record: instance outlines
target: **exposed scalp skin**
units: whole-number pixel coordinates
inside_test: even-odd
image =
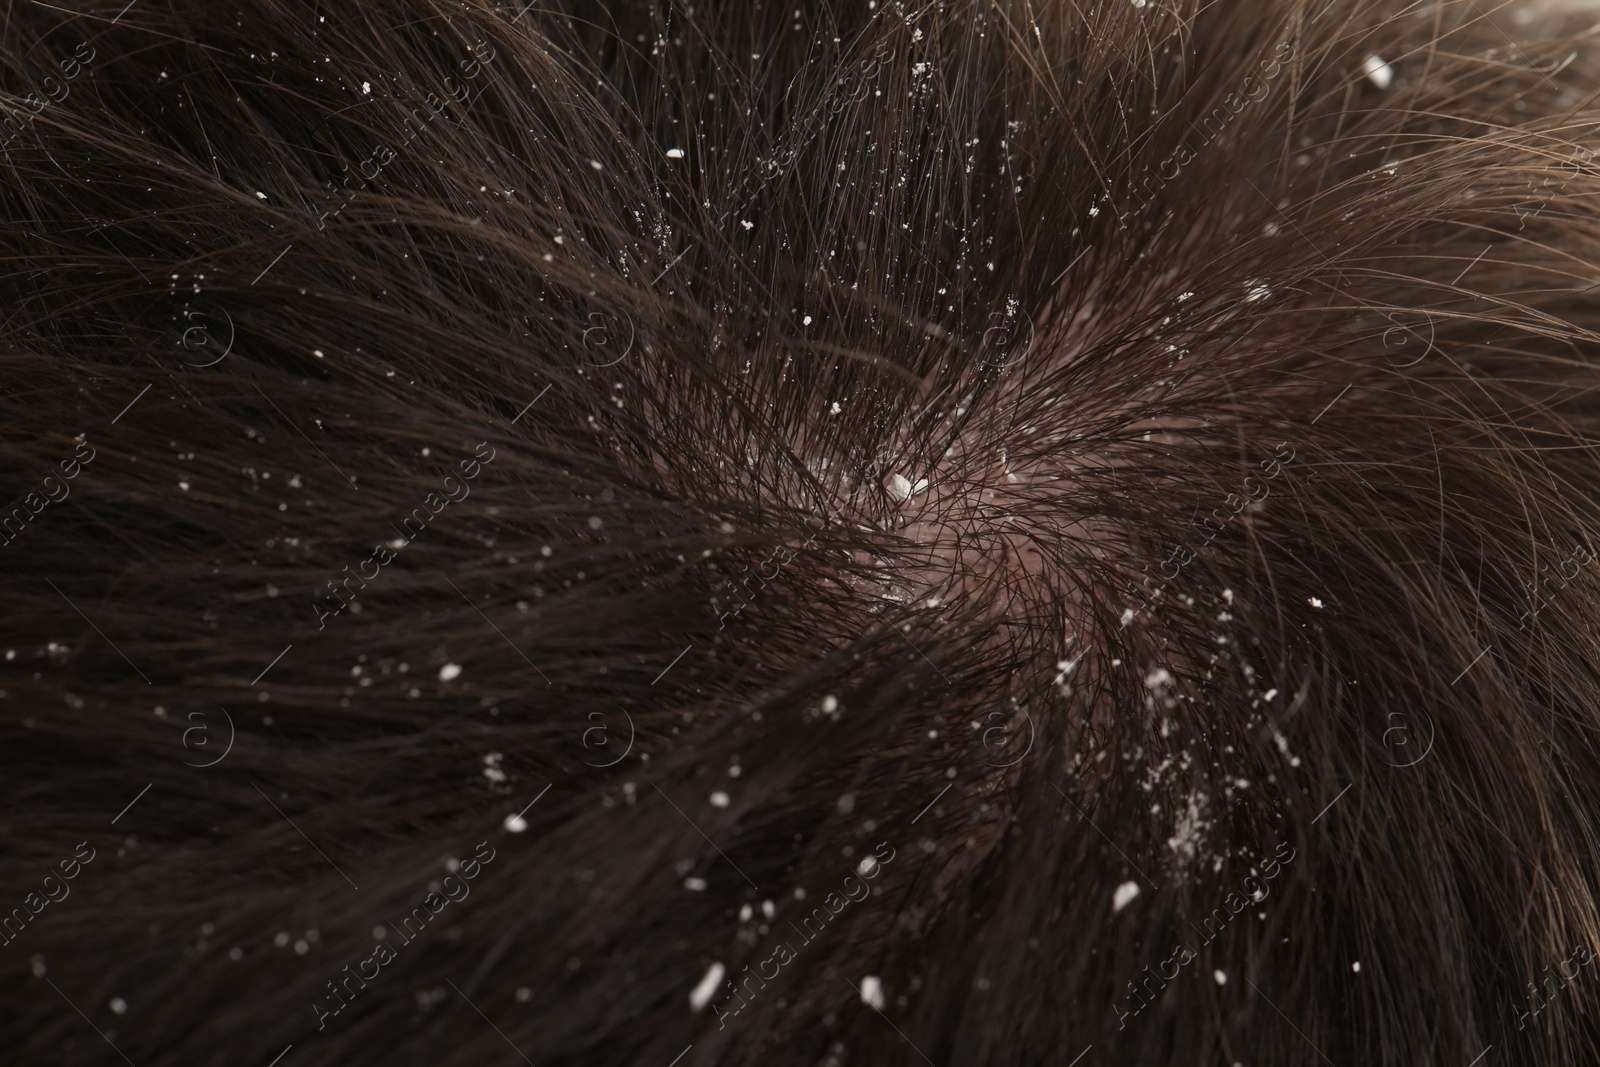
[[[3,430],[5,499],[25,509],[0,542],[0,905],[28,918],[0,935],[1,1043],[26,1062],[180,1064],[410,1064],[578,1064],[1472,1064],[1583,1064],[1597,1059],[1600,673],[1595,486],[1600,56],[1582,34],[1531,44],[1469,4],[983,2],[522,4],[97,1],[82,14],[18,5],[4,16]],[[483,844],[494,856],[404,944],[397,924]],[[336,1013],[328,984],[375,952],[377,925],[397,954]],[[27,903],[81,841],[94,848],[60,901]],[[726,978],[697,1010],[690,993],[717,964]]]

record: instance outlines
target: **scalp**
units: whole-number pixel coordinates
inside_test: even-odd
[[[95,1045],[63,991],[138,1064],[238,1062],[241,1034],[305,1063],[477,1063],[509,1041],[538,1062],[866,1062],[972,1063],[1103,1062],[1469,1062],[1491,1043],[1504,1063],[1579,1062],[1594,1051],[1594,990],[1579,977],[1536,1014],[1527,987],[1578,945],[1596,951],[1594,548],[1594,57],[1587,37],[1515,48],[1470,5],[953,3],[616,5],[348,4],[318,11],[251,2],[139,4],[113,24],[39,8],[13,11],[4,84],[21,98],[90,38],[96,58],[5,144],[5,489],[21,500],[84,441],[98,450],[61,502],[29,513],[0,551],[6,837],[5,906],[85,836],[103,855],[10,944],[11,1043],[47,1063]],[[496,850],[470,895],[330,1018],[329,983],[482,840]],[[217,709],[233,729],[225,761],[186,732]],[[863,900],[840,901],[868,855],[882,860]],[[870,975],[888,992],[880,1016],[860,990]]]

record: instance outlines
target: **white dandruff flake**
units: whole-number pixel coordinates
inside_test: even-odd
[[[730,803],[730,797],[726,792],[718,791],[712,794],[709,799],[712,805],[719,808],[727,808]]]
[[[861,999],[866,1004],[881,1011],[886,1001],[880,979],[875,976],[866,976],[861,980],[860,991]]]
[[[1146,676],[1144,683],[1148,689],[1156,690],[1165,687],[1171,686],[1175,680],[1171,673],[1164,668],[1159,668]]]
[[[438,675],[439,680],[446,682],[451,681],[460,676],[463,669],[459,664],[449,663],[440,668]]]
[[[1226,985],[1227,981],[1227,976],[1225,972],[1219,969],[1213,971],[1213,977],[1215,981],[1219,986]]]
[[[691,891],[702,892],[707,888],[707,883],[704,879],[696,877],[690,877],[685,880],[685,888]]]
[[[821,702],[821,710],[826,713],[831,713],[837,710],[839,703],[836,697],[832,695],[827,695]]]
[[[1352,972],[1359,973],[1361,969],[1361,965],[1360,961],[1355,961],[1352,965]]]
[[[680,159],[685,158],[685,153],[683,149],[679,148],[670,148],[666,154],[669,159]]]
[[[485,756],[483,761],[485,765],[482,773],[491,783],[502,783],[508,780],[508,776],[498,765],[504,754],[494,752]]]
[[[370,82],[363,81],[362,88],[363,94],[371,94],[371,87]]]
[[[714,962],[709,968],[701,980],[690,993],[689,1002],[692,1009],[697,1012],[703,1010],[710,1001],[713,994],[722,980],[726,970],[722,962]]]
[[[513,833],[519,833],[523,832],[527,829],[528,824],[524,818],[519,814],[514,813],[507,816],[503,824],[507,830]]]
[[[1315,608],[1321,609],[1324,605],[1323,601],[1319,598],[1313,596],[1308,598],[1308,603]]]
[[[1386,89],[1392,84],[1394,75],[1393,68],[1378,55],[1368,55],[1363,64],[1363,71],[1370,82],[1378,89]]]
[[[1140,889],[1136,882],[1128,881],[1118,886],[1113,895],[1113,906],[1115,912],[1119,912],[1140,895]]]
[[[597,171],[603,170],[603,165],[600,161],[594,160],[590,160],[589,163],[592,168]]]

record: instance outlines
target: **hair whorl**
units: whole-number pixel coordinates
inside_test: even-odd
[[[8,10],[1,56],[5,510],[0,516],[0,945],[1,1043],[26,1062],[173,1064],[478,1064],[517,1055],[547,1064],[1438,1064],[1595,1062],[1600,938],[1600,662],[1596,476],[1600,238],[1596,43],[1457,2],[1044,0],[591,2],[82,0]]]

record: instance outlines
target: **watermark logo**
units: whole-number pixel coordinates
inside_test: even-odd
[[[982,335],[979,366],[986,370],[1002,371],[1014,369],[1029,355],[1034,339],[1034,324],[1032,318],[1015,298],[1009,298],[1005,310],[993,312],[989,318],[990,324]]]
[[[1418,764],[1431,752],[1435,739],[1435,728],[1430,716],[1419,709],[1402,711],[1390,711],[1387,716],[1387,727],[1382,735],[1381,743],[1386,754],[1383,760],[1393,767],[1409,767]]]
[[[622,361],[630,353],[637,336],[632,318],[623,310],[610,311],[590,311],[586,320],[588,324],[581,334],[584,361],[594,367],[603,368],[612,366]]]
[[[986,756],[982,762],[991,767],[1004,768],[1016,765],[1028,754],[1035,740],[1035,727],[1030,714],[1024,709],[1019,709],[1025,730],[1017,730],[1015,720],[1015,714],[1009,715],[1001,711],[991,711],[987,717],[988,721],[996,724],[981,728],[980,739],[986,754],[1001,757],[992,760]]]
[[[1434,351],[1435,326],[1433,318],[1425,312],[1414,310],[1398,310],[1384,313],[1388,325],[1375,337],[1386,362],[1394,369],[1403,369],[1416,365]]]
[[[192,722],[198,718],[201,722],[184,730],[181,739],[182,748],[203,756],[212,751],[208,749],[202,752],[202,748],[210,741],[210,724],[206,721],[207,713],[200,711],[192,711],[186,717]],[[207,762],[194,763],[185,761],[191,767],[205,768],[214,766],[219,763],[230,753],[235,737],[235,728],[227,711],[219,706],[227,723],[228,737],[222,752],[214,759]],[[191,735],[198,735],[195,739],[191,740]]]
[[[587,751],[604,756],[612,750],[605,747],[610,744],[609,727],[606,722],[607,716],[601,712],[590,712],[587,718],[592,721],[598,720],[598,725],[588,727],[583,733],[581,739],[582,747]],[[635,740],[635,728],[631,718],[625,710],[618,709],[618,713],[623,716],[627,727],[627,740],[621,751],[615,758],[605,762],[593,762],[583,760],[588,766],[600,768],[608,768],[616,765],[628,756]]]
[[[186,303],[177,317],[178,343],[185,353],[184,361],[188,366],[199,369],[215,366],[231,352],[235,338],[234,324],[225,309],[209,305],[201,306]]]

